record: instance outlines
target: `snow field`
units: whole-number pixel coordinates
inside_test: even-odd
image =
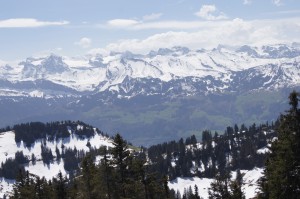
[[[208,199],[208,191],[210,187],[210,185],[213,181],[213,179],[195,177],[191,178],[182,178],[180,177],[168,183],[170,189],[174,189],[176,193],[177,189],[181,194],[181,196],[184,192],[184,189],[188,189],[191,185],[191,187],[194,192],[194,186],[197,185],[199,190],[199,195],[205,199]],[[249,171],[245,170],[241,170],[241,174],[243,175],[243,184],[242,189],[245,194],[246,198],[247,199],[253,198],[258,190],[258,186],[257,181],[262,175],[263,169],[259,168],[253,168],[255,169]],[[237,172],[232,172],[232,179],[235,179],[236,173]]]

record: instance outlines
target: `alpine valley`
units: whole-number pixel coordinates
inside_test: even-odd
[[[106,55],[96,54],[79,57],[68,57],[51,54],[43,57],[30,57],[17,63],[7,63],[0,60],[0,127],[25,122],[34,121],[81,120],[110,133],[119,132],[134,144],[147,146],[192,135],[201,136],[201,130],[207,129],[223,131],[225,127],[235,124],[249,124],[276,120],[280,112],[286,110],[288,105],[286,96],[294,89],[300,88],[300,43],[260,46],[219,46],[211,50],[203,49],[193,50],[183,47],[174,47],[170,49],[161,49],[142,55],[129,52],[112,52]]]

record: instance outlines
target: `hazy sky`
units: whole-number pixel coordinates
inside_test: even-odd
[[[241,45],[245,44],[256,45],[272,43],[300,42],[300,0],[150,0],[111,0],[107,1],[95,0],[53,0],[49,1],[41,0],[0,0],[0,59],[9,61],[51,53],[70,56],[84,55],[90,53],[113,51],[124,51],[128,50],[138,53],[146,53],[151,50],[161,47],[184,46],[194,49],[215,47],[219,44],[232,45]]]

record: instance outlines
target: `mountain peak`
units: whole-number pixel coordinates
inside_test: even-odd
[[[171,48],[160,48],[156,51],[153,51],[153,50],[148,53],[149,58],[150,57],[154,57],[158,55],[163,56],[171,55],[173,56],[177,56],[189,53],[190,51],[190,49],[186,47],[179,46],[175,46],[170,49]]]
[[[262,51],[266,54],[268,58],[293,58],[299,56],[300,56],[300,48],[295,47],[294,48],[292,44],[291,46],[284,44],[278,44],[276,45],[272,45],[262,46]]]
[[[43,60],[41,64],[41,68],[45,69],[47,72],[54,73],[61,73],[67,70],[68,70],[68,66],[64,63],[62,57],[60,56],[54,55],[56,54],[51,54],[51,55],[47,57],[47,58]]]
[[[52,54],[47,57],[41,58],[35,58],[31,57],[26,59],[26,61],[20,62],[19,65],[23,65],[23,69],[22,71],[23,77],[28,78],[39,78],[43,77],[48,74],[55,74],[62,73],[65,71],[69,70],[68,65],[64,63],[64,62],[61,56],[57,56],[57,55]]]
[[[242,46],[235,51],[239,53],[241,53],[239,52],[245,53],[249,56],[254,57],[258,57],[258,54],[256,50],[254,50],[256,49],[252,47],[247,45],[244,45]]]

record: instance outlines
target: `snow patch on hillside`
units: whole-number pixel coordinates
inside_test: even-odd
[[[30,156],[34,153],[37,159],[41,159],[41,147],[43,140],[38,140],[30,147],[26,147],[22,140],[19,144],[15,142],[15,135],[13,131],[8,132],[0,133],[0,163],[4,161],[9,158],[14,158],[17,151],[22,151],[25,156]],[[100,134],[96,133],[92,138],[86,139],[79,138],[76,134],[72,134],[67,138],[55,140],[52,142],[47,141],[46,146],[52,150],[52,153],[55,153],[56,146],[61,153],[62,151],[61,147],[63,143],[65,148],[69,148],[73,149],[76,147],[77,150],[89,151],[89,147],[86,146],[88,140],[92,147],[98,148],[101,146],[113,147],[112,141],[108,138],[103,136]],[[45,174],[45,177],[48,177],[47,174]]]
[[[257,150],[257,154],[261,154],[270,153],[271,151],[268,147],[264,147],[262,148]]]
[[[197,185],[199,189],[199,195],[205,199],[208,199],[208,193],[210,186],[210,185],[213,181],[213,179],[195,177],[189,178],[185,178],[179,177],[174,180],[170,182],[169,183],[168,185],[170,189],[174,189],[176,191],[178,190],[181,194],[181,196],[184,192],[184,189],[188,189],[191,185],[192,190],[194,190],[194,186]],[[245,193],[246,199],[249,199],[255,197],[256,193],[257,191],[258,193],[258,185],[257,180],[262,176],[263,170],[264,169],[259,168],[255,168],[252,170],[241,170],[241,174],[243,175],[243,184],[242,189]],[[237,172],[232,172],[232,179],[235,179],[236,173]]]
[[[184,189],[188,189],[191,185],[192,190],[194,190],[194,186],[197,185],[199,190],[199,195],[205,199],[208,198],[208,190],[210,186],[210,185],[213,181],[213,179],[203,178],[194,177],[192,178],[183,178],[179,177],[181,178],[176,178],[176,179],[168,183],[168,185],[170,189],[174,189],[176,191],[178,190],[181,194],[181,196],[184,192]]]
[[[8,193],[9,193],[13,190],[13,186],[15,182],[14,180],[4,179],[6,178],[0,178],[0,198],[3,198],[4,194],[8,195]]]
[[[256,194],[259,190],[258,189],[258,182],[257,182],[259,178],[263,176],[263,169],[261,168],[254,168],[254,169],[249,171],[245,170],[241,170],[241,174],[244,174],[243,179],[244,180],[243,187],[242,187],[244,192],[246,196],[246,199],[254,198]]]
[[[15,158],[15,152],[22,151],[24,155],[29,157],[30,160],[33,153],[36,156],[37,160],[34,165],[32,162],[25,165],[25,170],[27,170],[31,173],[47,179],[51,179],[57,175],[60,170],[63,175],[69,175],[64,168],[63,160],[57,161],[55,160],[48,165],[43,163],[41,159],[41,147],[43,140],[38,140],[33,144],[29,147],[26,147],[22,140],[19,144],[15,142],[15,132],[11,131],[0,133],[0,163],[3,162],[9,158]],[[52,142],[46,141],[46,146],[51,149],[54,156],[56,147],[62,152],[61,146],[64,145],[65,148],[70,148],[80,150],[89,151],[89,147],[87,147],[87,142],[89,141],[92,147],[98,148],[101,146],[113,147],[112,140],[102,135],[97,133],[92,137],[88,139],[86,138],[81,138],[75,134],[71,133],[69,138],[60,139]],[[3,178],[0,178],[0,199],[2,196],[13,190],[13,185],[15,181]],[[79,129],[82,126],[78,126]]]

